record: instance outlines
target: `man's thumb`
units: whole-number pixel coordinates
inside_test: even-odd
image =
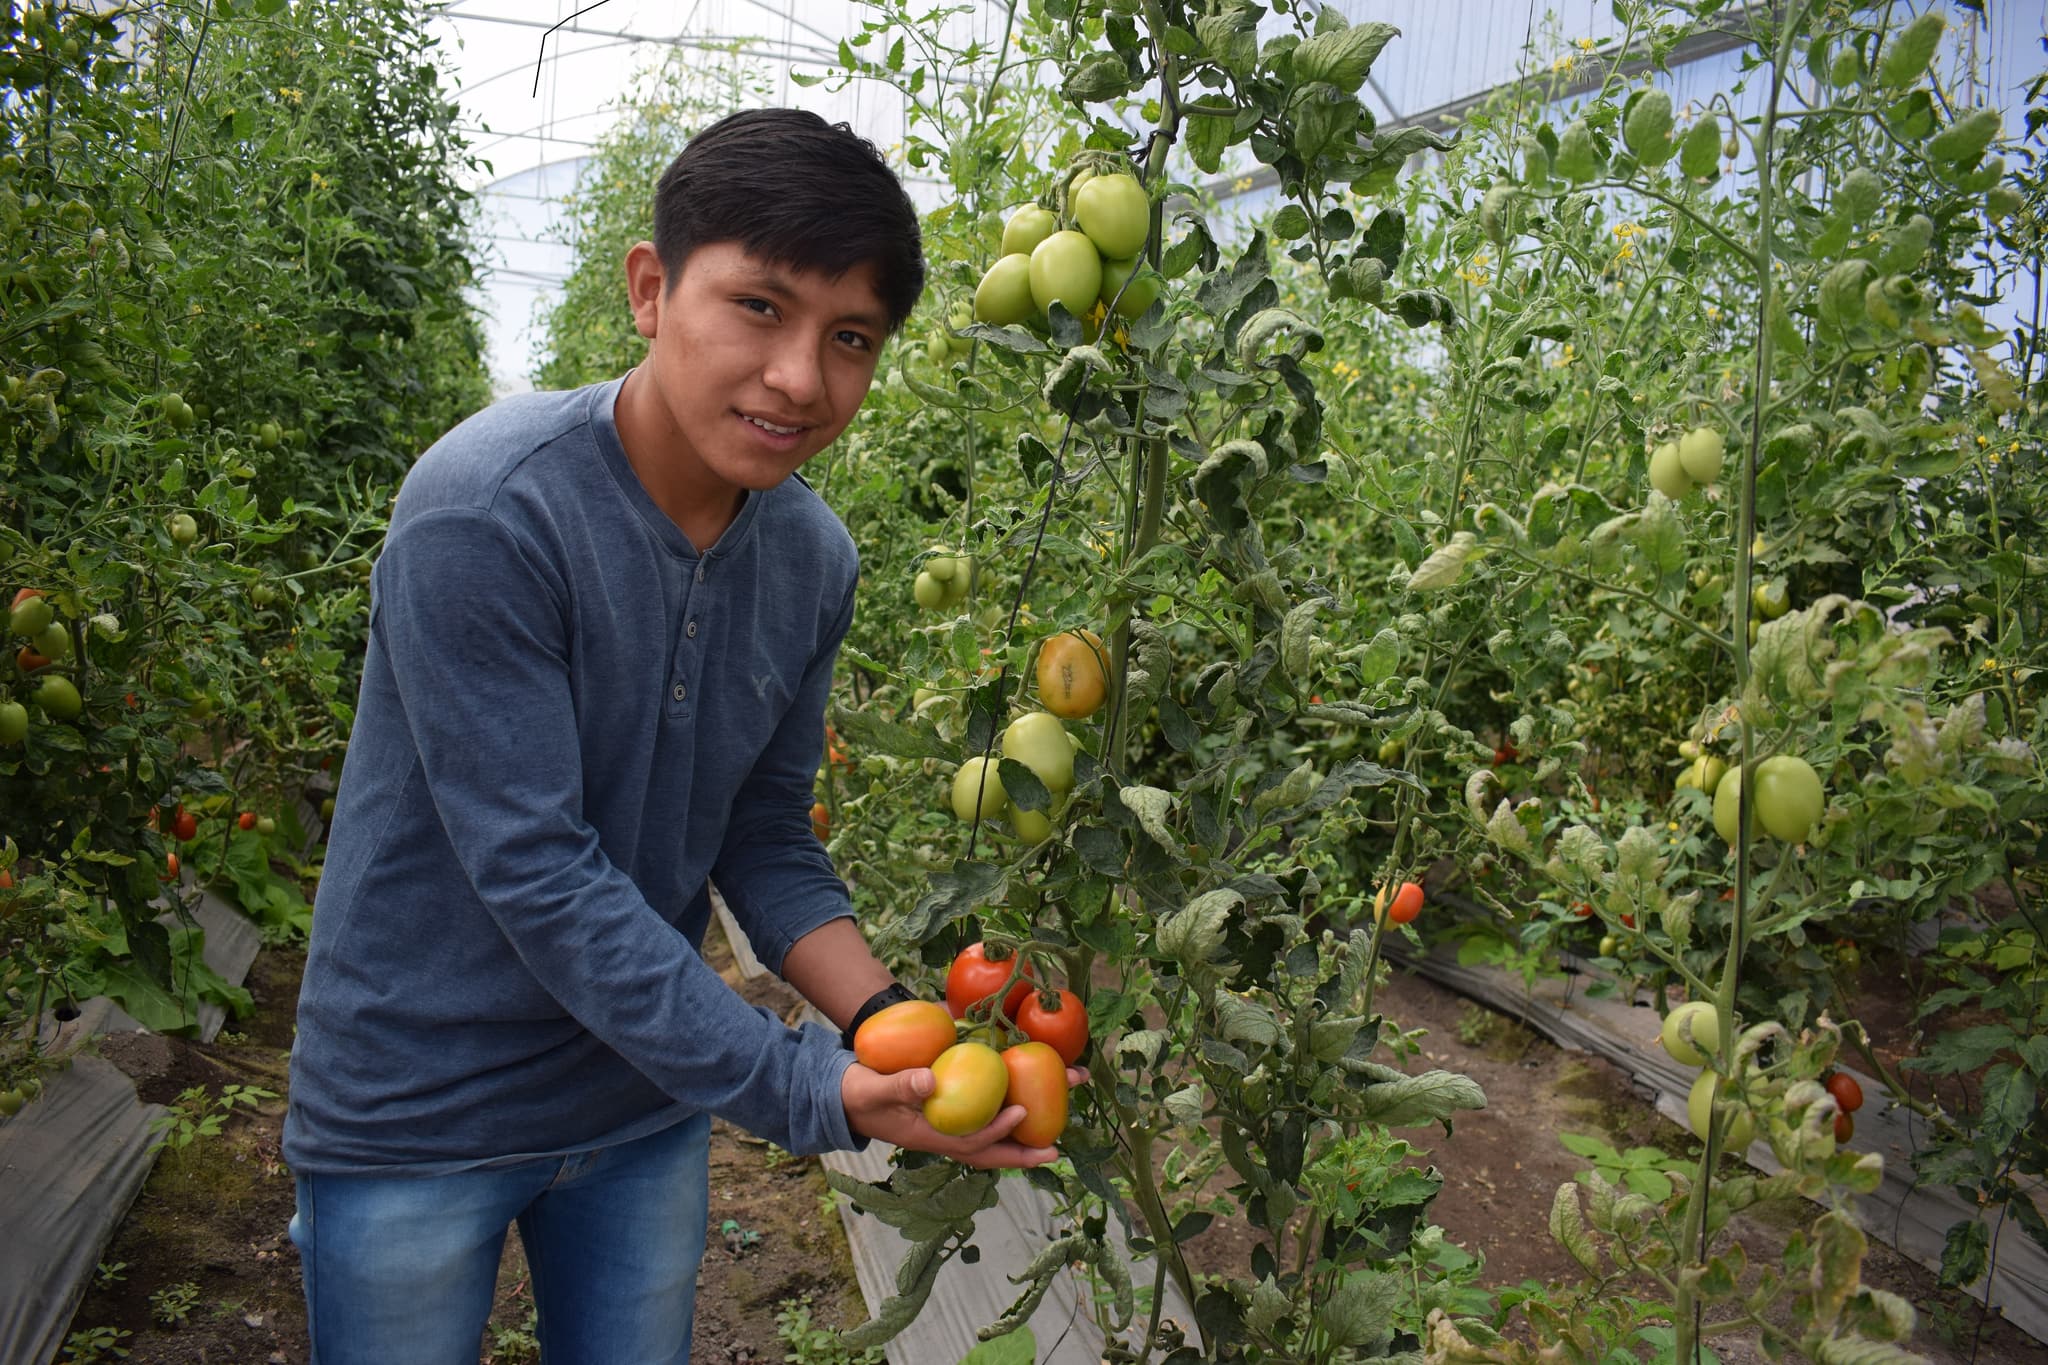
[[[930,1068],[913,1068],[898,1074],[898,1078],[902,1086],[905,1097],[914,1102],[921,1103],[934,1092],[936,1084],[935,1076]]]

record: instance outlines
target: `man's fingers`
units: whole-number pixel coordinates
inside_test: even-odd
[[[908,1103],[920,1106],[935,1090],[935,1076],[930,1068],[912,1068],[895,1074],[902,1098]]]

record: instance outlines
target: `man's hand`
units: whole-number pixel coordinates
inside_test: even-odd
[[[1022,1105],[1006,1105],[985,1128],[957,1138],[939,1132],[926,1121],[921,1108],[936,1086],[933,1071],[925,1067],[884,1075],[856,1062],[845,1071],[842,1081],[842,1098],[851,1131],[861,1137],[887,1142],[897,1146],[946,1156],[969,1166],[987,1169],[1037,1167],[1059,1158],[1056,1147],[1030,1147],[1008,1140],[1009,1135],[1028,1114]],[[1089,1075],[1083,1068],[1067,1068],[1069,1088],[1085,1083]]]

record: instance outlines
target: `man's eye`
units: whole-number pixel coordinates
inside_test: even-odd
[[[757,298],[743,298],[738,301],[742,307],[761,314],[772,316],[774,311],[772,304],[765,300]]]
[[[838,334],[838,338],[842,343],[850,345],[862,350],[872,350],[872,343],[866,335],[852,331],[842,331]]]

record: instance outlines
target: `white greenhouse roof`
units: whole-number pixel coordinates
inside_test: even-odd
[[[532,365],[534,309],[548,298],[568,269],[570,252],[552,233],[558,205],[625,94],[678,51],[710,80],[749,80],[743,104],[787,103],[845,122],[886,151],[900,145],[906,127],[903,97],[889,86],[859,80],[839,89],[797,83],[791,73],[824,74],[834,67],[838,46],[877,11],[849,0],[448,0],[427,7],[462,109],[461,127],[485,167],[475,176],[485,234],[483,268],[491,369],[501,389],[523,388]],[[1592,48],[1610,50],[1623,34],[1608,0],[1333,0],[1350,19],[1390,22],[1403,32],[1379,61],[1363,94],[1382,124],[1443,121],[1488,90]],[[1995,7],[1966,34],[1965,62],[2015,127],[2024,84],[2041,70],[2046,0],[2015,0]],[[1709,42],[1675,55],[1674,71],[1658,80],[1682,104],[1740,81],[1739,53]],[[934,1],[946,47],[1000,41],[1007,6],[999,0]],[[933,178],[906,172],[906,185],[920,205],[935,206],[944,192]],[[1266,185],[1237,182],[1248,207],[1269,196]],[[1731,3],[1725,15],[1737,29],[1740,6]]]

